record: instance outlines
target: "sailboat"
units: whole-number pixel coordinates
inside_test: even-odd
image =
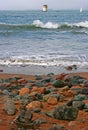
[[[84,11],[82,10],[84,9],[80,8],[80,13]]]

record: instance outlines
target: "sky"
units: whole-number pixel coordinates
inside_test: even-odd
[[[49,9],[57,9],[55,10],[64,9],[80,9],[81,7],[86,10],[88,10],[88,0],[0,0],[0,10],[25,10],[36,9],[40,9],[40,10],[42,9],[42,5],[45,4],[47,4]]]

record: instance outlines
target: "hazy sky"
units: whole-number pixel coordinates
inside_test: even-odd
[[[45,4],[47,4],[49,9],[80,9],[78,8],[83,7],[83,9],[87,9],[88,11],[88,0],[0,0],[0,10],[8,10],[6,9],[10,10],[15,9],[15,10],[22,9],[28,9],[26,10],[33,9],[42,9],[42,5]]]

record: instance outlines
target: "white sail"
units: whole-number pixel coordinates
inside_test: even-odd
[[[84,11],[82,10],[84,9],[80,8],[80,12]]]

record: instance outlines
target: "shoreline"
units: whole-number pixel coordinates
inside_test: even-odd
[[[74,68],[70,70],[65,68],[66,67],[56,66],[46,66],[34,65],[31,65],[27,66],[0,66],[0,74],[6,73],[7,74],[15,74],[30,75],[46,75],[50,73],[52,73],[56,75],[56,74],[65,73],[69,73],[67,74],[72,73],[79,73],[86,72],[84,73],[88,72],[88,69],[84,67],[85,68],[78,68],[76,69]]]
[[[64,71],[66,72],[62,72],[52,73],[53,72],[49,73],[43,73],[39,74],[35,73],[28,73],[30,74],[26,73],[20,73],[16,72],[18,73],[14,72],[15,73],[10,72],[6,73],[8,72],[0,72],[0,78],[4,79],[13,77],[18,76],[16,77],[21,77],[25,79],[30,79],[28,78],[33,79],[34,79],[36,75],[39,75],[44,77],[45,75],[45,77],[49,75],[47,74],[53,74],[53,76],[55,76],[65,73],[63,74],[68,74],[72,76],[77,75],[78,75],[87,79],[88,79],[88,72],[82,71],[78,72],[80,71],[76,72],[78,71],[66,71],[68,72]],[[32,71],[32,70],[31,69],[31,71]]]

